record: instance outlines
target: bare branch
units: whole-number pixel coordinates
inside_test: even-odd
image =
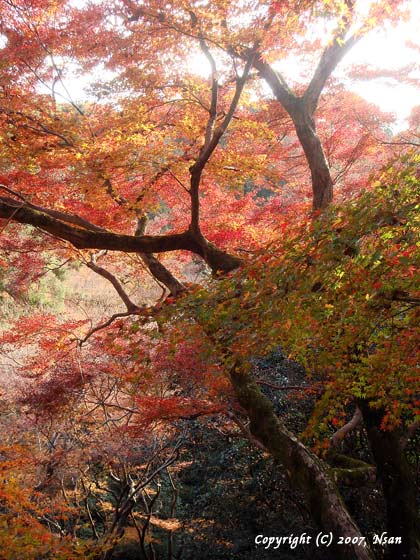
[[[140,257],[151,274],[153,278],[168,289],[172,296],[176,297],[176,296],[185,291],[185,287],[152,253],[140,253]],[[147,224],[147,217],[144,215],[137,217],[137,226],[135,234],[137,236],[143,235],[145,232]]]
[[[333,43],[328,47],[324,51],[310,83],[303,96],[304,102],[308,108],[311,115],[313,115],[317,107],[319,98],[326,82],[338,64],[349,50],[360,40],[361,36],[351,36],[345,43],[340,36],[334,38]]]
[[[140,256],[143,261],[154,278],[164,285],[168,289],[172,296],[176,296],[185,291],[185,287],[153,254],[145,253],[141,253]]]
[[[294,390],[307,389],[308,387],[296,385],[284,385],[282,386],[271,383],[266,381],[260,380],[256,380],[256,383],[260,385],[266,386],[272,389],[277,390]]]
[[[351,420],[334,433],[331,439],[331,442],[334,447],[338,447],[347,434],[354,430],[362,421],[362,411],[357,405],[355,412]]]
[[[132,253],[151,252],[165,252],[177,250],[187,250],[204,257],[203,249],[188,231],[181,234],[136,236],[120,234],[104,230],[93,224],[85,225],[86,221],[79,217],[39,207],[34,208],[28,203],[23,204],[13,199],[5,197],[0,197],[0,218],[11,219],[17,222],[34,226],[58,238],[66,240],[73,244],[78,249],[102,249]],[[70,225],[72,223],[83,224],[84,229]]]
[[[253,444],[260,449],[266,452],[268,451],[266,447],[252,434],[248,424],[244,424],[237,416],[232,413],[227,413],[228,417],[237,425],[240,430],[241,434]]]
[[[289,114],[291,114],[296,103],[297,98],[292,91],[291,91],[282,75],[273,69],[268,63],[264,62],[260,54],[257,54],[252,64],[269,85],[276,98],[283,106]]]
[[[10,117],[14,115],[18,116],[32,123],[32,125],[24,124],[19,125],[30,130],[38,134],[44,134],[54,136],[58,138],[63,141],[66,146],[73,148],[75,147],[74,143],[61,133],[52,129],[30,115],[26,114],[21,111],[16,111],[8,110],[4,108],[0,108],[0,113],[4,113]],[[17,125],[19,123],[12,123]]]
[[[207,44],[202,36],[200,36],[200,47],[210,64],[211,68],[211,102],[209,112],[209,118],[206,126],[205,139],[202,149],[204,151],[210,144],[212,137],[217,114],[218,90],[218,81],[216,64],[214,59]]]
[[[182,188],[188,193],[189,193],[189,190],[178,178],[169,168],[168,171],[169,173],[179,185]]]
[[[117,278],[110,272],[104,268],[97,265],[93,258],[90,262],[85,262],[86,266],[96,273],[109,281],[115,289],[121,299],[124,303],[127,309],[127,312],[131,314],[139,311],[140,309],[137,305],[133,303]]]
[[[411,146],[418,147],[420,146],[420,142],[417,142],[406,140],[403,137],[402,140],[398,141],[383,141],[379,140],[379,143],[383,145],[390,145]]]
[[[231,101],[229,109],[220,125],[215,129],[209,142],[204,144],[195,163],[190,167],[191,183],[190,191],[191,201],[191,223],[190,228],[196,235],[200,235],[199,218],[199,188],[201,180],[201,176],[205,166],[218,145],[221,138],[226,131],[232,119],[237,107],[241,95],[253,63],[254,55],[251,55],[247,61],[242,76],[236,79],[236,86],[234,95]]]
[[[109,326],[116,320],[119,318],[123,318],[138,313],[136,312],[125,312],[119,313],[114,314],[105,322],[94,327],[86,334],[84,338],[78,341],[79,346],[82,347],[92,335],[101,330]]]

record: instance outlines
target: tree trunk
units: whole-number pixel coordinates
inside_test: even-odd
[[[316,132],[314,117],[319,97],[327,79],[348,48],[352,47],[353,41],[349,41],[340,49],[340,42],[335,42],[325,52],[306,92],[302,97],[296,96],[289,88],[281,75],[259,57],[254,60],[254,65],[270,86],[276,98],[293,120],[297,135],[305,154],[311,173],[313,196],[313,211],[322,210],[328,206],[333,198],[333,184],[328,163],[325,156],[321,142]]]
[[[328,165],[321,142],[316,132],[315,123],[313,118],[306,107],[301,98],[295,108],[291,114],[295,127],[298,138],[301,144],[311,171],[311,177],[313,197],[313,211],[325,209],[331,202],[333,198],[333,183]]]
[[[115,517],[114,522],[109,532],[103,540],[102,546],[102,550],[100,554],[100,560],[111,560],[116,546],[124,535],[128,522],[129,517],[132,512],[135,505],[135,500],[128,496],[122,503],[122,504],[115,513]]]
[[[363,542],[363,537],[349,514],[337,488],[331,477],[327,466],[313,454],[290,432],[283,425],[275,414],[272,404],[263,394],[254,380],[248,372],[247,366],[237,362],[230,372],[231,379],[238,401],[248,414],[250,421],[250,431],[286,469],[291,483],[303,493],[311,514],[315,520],[324,531],[333,533],[333,541],[336,545],[335,552],[338,560],[365,560],[372,559],[373,555],[365,540],[366,547],[355,542]],[[355,541],[353,544],[338,544],[339,537],[349,537]]]
[[[402,543],[389,546],[389,558],[393,560],[420,560],[420,522],[418,506],[418,494],[412,476],[411,470],[405,455],[401,442],[401,430],[386,431],[380,429],[384,411],[371,409],[367,401],[362,401],[359,405],[362,411],[364,422],[372,452],[377,466],[377,472],[382,484],[387,510],[387,527],[388,537],[401,537]]]

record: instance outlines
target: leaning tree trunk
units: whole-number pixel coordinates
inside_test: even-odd
[[[291,113],[292,118],[298,138],[304,151],[311,173],[311,178],[313,198],[313,211],[325,209],[333,200],[333,183],[328,163],[327,162],[321,141],[316,132],[314,119],[301,99],[296,100],[296,108]]]
[[[276,98],[292,119],[311,171],[313,195],[313,211],[322,210],[329,205],[333,197],[333,184],[329,167],[325,157],[321,141],[316,132],[314,118],[320,96],[328,79],[344,56],[360,38],[355,34],[346,38],[352,24],[353,2],[346,2],[348,10],[343,15],[334,38],[326,47],[321,57],[310,82],[303,95],[297,95],[290,89],[283,76],[275,70],[264,60],[260,53],[247,52],[247,57],[252,56],[253,64],[271,88]]]
[[[324,531],[333,533],[336,545],[340,537],[348,537],[355,540],[353,544],[335,546],[336,558],[340,560],[366,560],[374,558],[373,554],[347,510],[338,490],[328,471],[328,467],[302,444],[294,435],[285,428],[275,413],[271,402],[263,394],[255,381],[249,373],[246,365],[237,362],[230,372],[230,378],[239,402],[249,416],[251,432],[286,469],[291,483],[302,492],[312,515],[314,519]],[[365,542],[366,546],[360,546],[360,542]]]
[[[359,405],[363,414],[363,418],[372,452],[377,466],[377,472],[382,484],[387,510],[387,531],[389,537],[401,537],[402,543],[389,546],[389,559],[394,560],[420,560],[420,524],[418,498],[418,494],[404,450],[401,444],[402,434],[400,430],[387,431],[380,429],[384,411],[371,409],[367,401],[361,401]]]

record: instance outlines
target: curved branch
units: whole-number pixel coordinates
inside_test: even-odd
[[[297,98],[288,86],[281,74],[274,70],[268,63],[264,62],[260,54],[258,54],[253,61],[253,65],[255,68],[268,84],[273,92],[275,97],[283,106],[290,115],[292,113],[296,103]]]
[[[104,268],[99,266],[92,260],[92,261],[86,263],[86,266],[99,275],[106,279],[110,282],[117,292],[119,296],[124,303],[127,309],[127,313],[135,313],[141,309],[138,306],[132,302],[128,295],[121,284],[115,276],[110,272]]]
[[[325,49],[323,53],[309,85],[303,97],[305,103],[308,108],[310,114],[313,115],[317,107],[319,98],[326,82],[338,64],[349,50],[360,40],[361,36],[356,37],[355,35],[351,36],[346,42],[342,41],[342,34],[334,38],[333,43]]]
[[[108,320],[90,329],[88,333],[82,339],[78,339],[78,344],[81,348],[92,335],[99,331],[104,329],[112,324],[116,320],[120,318],[124,318],[133,315],[139,315],[143,312],[145,314],[140,317],[143,319],[149,319],[152,313],[153,308],[137,308],[136,310],[118,313],[113,314]],[[148,316],[147,311],[150,311]]]
[[[209,118],[206,126],[205,139],[204,144],[202,149],[205,150],[211,141],[217,114],[218,92],[218,84],[217,69],[214,57],[213,57],[207,44],[202,36],[200,36],[200,47],[210,64],[211,68],[211,102],[209,110]]]
[[[228,413],[227,415],[235,424],[239,428],[240,432],[244,438],[248,439],[251,443],[264,452],[268,452],[267,447],[257,438],[253,435],[249,427],[249,423],[245,424],[233,413]]]
[[[92,224],[83,228],[82,223],[83,219],[78,220],[79,227],[70,224],[74,221],[71,215],[64,214],[38,207],[34,208],[29,204],[20,202],[10,198],[0,197],[0,218],[11,219],[20,223],[34,226],[58,238],[68,241],[78,249],[100,249],[135,253],[146,252],[167,252],[177,250],[186,250],[203,256],[203,251],[199,244],[195,241],[189,232],[158,236],[145,235],[139,237],[106,231]]]
[[[165,286],[174,297],[185,291],[185,286],[173,275],[169,269],[164,266],[152,253],[140,253],[140,257],[151,274],[157,281]],[[147,222],[147,218],[144,214],[137,217],[137,227],[135,232],[135,236],[140,236],[145,234]]]
[[[199,218],[199,190],[202,173],[207,162],[218,145],[221,138],[226,131],[233,117],[246,82],[254,59],[254,54],[247,61],[242,75],[236,79],[236,85],[235,92],[231,101],[229,109],[220,125],[213,131],[213,119],[211,111],[207,125],[205,141],[195,162],[190,168],[190,173],[191,177],[190,184],[191,208],[191,229],[196,235],[200,235]],[[214,76],[213,78],[213,91],[212,106],[218,100],[214,96]]]
[[[174,297],[185,291],[185,287],[153,254],[145,253],[141,253],[140,256],[146,266],[154,278],[166,287]]]
[[[346,36],[349,31],[353,21],[355,0],[345,0],[345,9],[339,23],[331,44],[323,52],[320,60],[309,85],[303,97],[304,102],[310,114],[313,115],[317,107],[319,98],[326,82],[338,64],[349,50],[354,46],[361,37],[354,34],[346,40]]]
[[[159,260],[152,253],[140,252],[139,256],[151,274],[158,282],[162,284],[170,291],[171,295],[176,296],[186,289]],[[128,204],[128,200],[116,191],[111,180],[107,177],[104,182],[105,187],[108,193],[117,204],[122,207]],[[137,224],[134,236],[141,237],[145,235],[147,222],[147,216],[136,211],[137,219]],[[158,172],[152,180],[152,184],[165,174],[169,169],[166,165]],[[143,195],[140,193],[136,200],[136,203],[140,202]]]
[[[334,447],[338,447],[347,434],[352,431],[361,423],[362,419],[362,410],[357,405],[355,412],[351,420],[334,433],[331,439],[331,442]]]

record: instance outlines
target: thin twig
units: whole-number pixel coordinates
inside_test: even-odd
[[[262,380],[256,380],[256,383],[260,385],[266,386],[272,389],[277,390],[293,390],[306,389],[310,388],[308,386],[296,385],[278,385]]]

